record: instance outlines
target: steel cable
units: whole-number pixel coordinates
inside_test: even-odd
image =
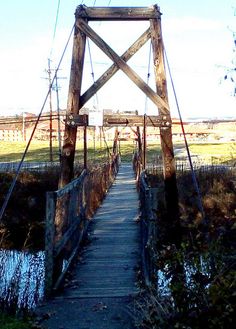
[[[54,82],[56,78],[57,73],[59,69],[63,59],[69,43],[73,32],[74,30],[75,25],[73,25],[73,27],[70,33],[64,49],[60,59],[54,75],[43,103],[37,118],[35,124],[28,142],[24,152],[18,166],[13,180],[10,186],[6,196],[4,202],[0,211],[0,222],[1,222],[6,209],[13,191],[19,174],[23,164],[25,158],[32,140],[38,124],[43,111],[47,101]]]

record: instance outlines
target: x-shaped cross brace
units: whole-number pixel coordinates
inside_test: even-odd
[[[120,57],[99,35],[82,19],[78,19],[76,22],[76,26],[100,48],[114,63],[83,95],[82,94],[79,104],[80,109],[120,68],[153,102],[156,106],[163,109],[163,112],[169,113],[169,107],[167,103],[155,92],[150,88],[148,84],[144,82],[142,78],[126,63],[146,42],[150,37],[150,29],[143,33],[137,41]]]

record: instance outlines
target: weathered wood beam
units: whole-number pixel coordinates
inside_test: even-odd
[[[156,18],[160,17],[161,13],[156,6],[148,7],[86,7],[85,5],[81,5],[77,7],[75,14],[76,18],[85,18],[88,20],[130,20],[128,21],[135,20],[147,20]]]
[[[172,231],[174,237],[175,233],[178,237],[179,220],[178,195],[176,176],[176,172],[174,154],[172,138],[172,132],[171,125],[167,127],[160,127],[160,136],[163,159],[164,180],[165,184],[165,196],[169,222],[170,224],[170,232]],[[154,67],[156,84],[157,93],[160,95],[164,102],[168,104],[168,98],[166,78],[165,68],[164,61],[164,48],[162,36],[161,25],[161,19],[151,19],[150,22],[151,33],[151,37],[153,52]],[[170,112],[168,107],[159,106],[158,110],[160,116],[166,115],[170,116]]]
[[[164,62],[164,53],[161,30],[161,24],[160,20],[150,20],[151,27],[151,36],[153,52],[154,67],[157,92],[166,103],[168,103],[168,99],[166,78]],[[162,127],[160,128],[162,147],[163,154],[164,160],[164,176],[168,178],[170,176],[175,173],[174,154],[173,150],[172,137],[172,133],[170,125],[169,127]],[[158,107],[159,115],[166,115],[170,116],[170,111],[165,107],[162,106]]]
[[[106,126],[123,126],[136,127],[141,126],[141,128],[144,124],[144,116],[142,115],[128,115],[124,116],[118,115],[104,115],[103,125]],[[146,116],[146,126],[153,127],[158,127],[162,126],[166,127],[170,125],[171,125],[170,118],[169,118],[165,116]]]
[[[81,109],[89,99],[95,95],[97,91],[103,87],[119,69],[119,67],[115,64],[113,64],[103,73],[99,79],[95,81],[93,85],[81,96],[80,102],[79,105]],[[148,28],[128,49],[121,57],[126,63],[150,38],[150,28]]]
[[[129,67],[125,61],[106,43],[104,41],[86,22],[81,20],[77,20],[76,23],[77,27],[89,37],[107,56],[126,74],[149,98],[153,101],[155,105],[159,107],[163,107],[169,109],[169,107],[167,103],[143,81],[135,71]]]
[[[79,105],[81,90],[84,59],[86,41],[86,37],[77,26],[75,26],[73,48],[71,68],[69,89],[67,105],[67,116],[70,116],[72,114],[78,114],[80,106]],[[61,165],[61,175],[59,181],[59,188],[63,187],[70,182],[73,177],[74,163],[76,141],[77,127],[67,125],[65,128],[64,141],[62,150]],[[83,20],[82,19],[78,19],[78,22]]]
[[[105,114],[103,117],[103,126],[105,127],[118,126],[127,126],[132,127],[143,126],[144,124],[144,116],[142,115],[125,115],[115,114],[109,115]],[[171,125],[171,121],[170,116],[163,115],[161,116],[150,116],[146,115],[146,126],[153,127],[168,127]],[[70,118],[66,118],[66,122],[65,120],[66,125],[79,126],[84,126],[88,125],[88,121],[87,119],[83,121],[83,124],[81,124],[81,117],[83,117],[86,115],[71,115]]]

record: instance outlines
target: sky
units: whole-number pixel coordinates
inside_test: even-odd
[[[201,117],[219,118],[236,117],[236,99],[233,95],[233,84],[224,80],[227,69],[231,67],[234,54],[233,32],[236,28],[236,0],[160,0],[156,2],[148,0],[89,0],[85,1],[61,0],[55,34],[54,33],[58,0],[13,0],[0,2],[0,115],[20,115],[25,112],[39,113],[48,90],[47,70],[48,58],[51,58],[51,69],[56,68],[60,59],[74,23],[74,13],[77,6],[82,3],[89,6],[149,6],[157,3],[162,13],[162,34],[181,113],[184,118]],[[137,110],[141,113],[157,114],[157,109],[135,85],[120,71],[109,82],[87,105],[96,109],[109,108],[116,110]],[[120,55],[148,28],[148,22],[96,22],[91,25],[99,35]],[[96,80],[112,62],[90,41],[89,43],[92,62],[87,48],[86,52],[82,90],[85,91],[93,82],[91,71]],[[148,43],[127,63],[146,81],[150,72],[149,84],[155,90],[153,68],[149,63],[153,64],[150,56],[150,44]],[[70,40],[59,70],[59,85],[60,109],[66,109],[70,71],[72,47]],[[172,117],[178,116],[172,88],[167,71],[168,87],[168,93]],[[53,90],[53,108],[56,108],[56,94]],[[50,107],[46,103],[45,112]]]

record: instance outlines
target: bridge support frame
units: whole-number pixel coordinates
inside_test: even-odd
[[[172,138],[171,120],[168,100],[165,69],[164,62],[164,51],[161,28],[161,15],[159,7],[155,5],[151,7],[88,7],[81,5],[77,7],[75,14],[75,25],[74,40],[69,91],[67,109],[67,116],[78,115],[79,111],[86,102],[120,69],[132,80],[135,85],[145,93],[148,98],[152,100],[157,107],[160,117],[164,115],[167,119],[169,123],[166,127],[160,127],[160,134],[163,159],[166,201],[168,210],[170,209],[169,220],[175,220],[178,215],[178,199],[174,156]],[[130,47],[121,57],[88,25],[88,21],[96,21],[150,21],[150,26]],[[114,63],[84,94],[81,94],[81,86],[82,80],[86,38],[90,38]],[[139,77],[137,73],[126,63],[151,37],[153,51],[156,85],[156,92]],[[62,163],[59,187],[62,187],[71,181],[73,177],[73,168],[75,153],[77,127],[72,125],[66,125],[65,130],[65,138],[62,153]]]

